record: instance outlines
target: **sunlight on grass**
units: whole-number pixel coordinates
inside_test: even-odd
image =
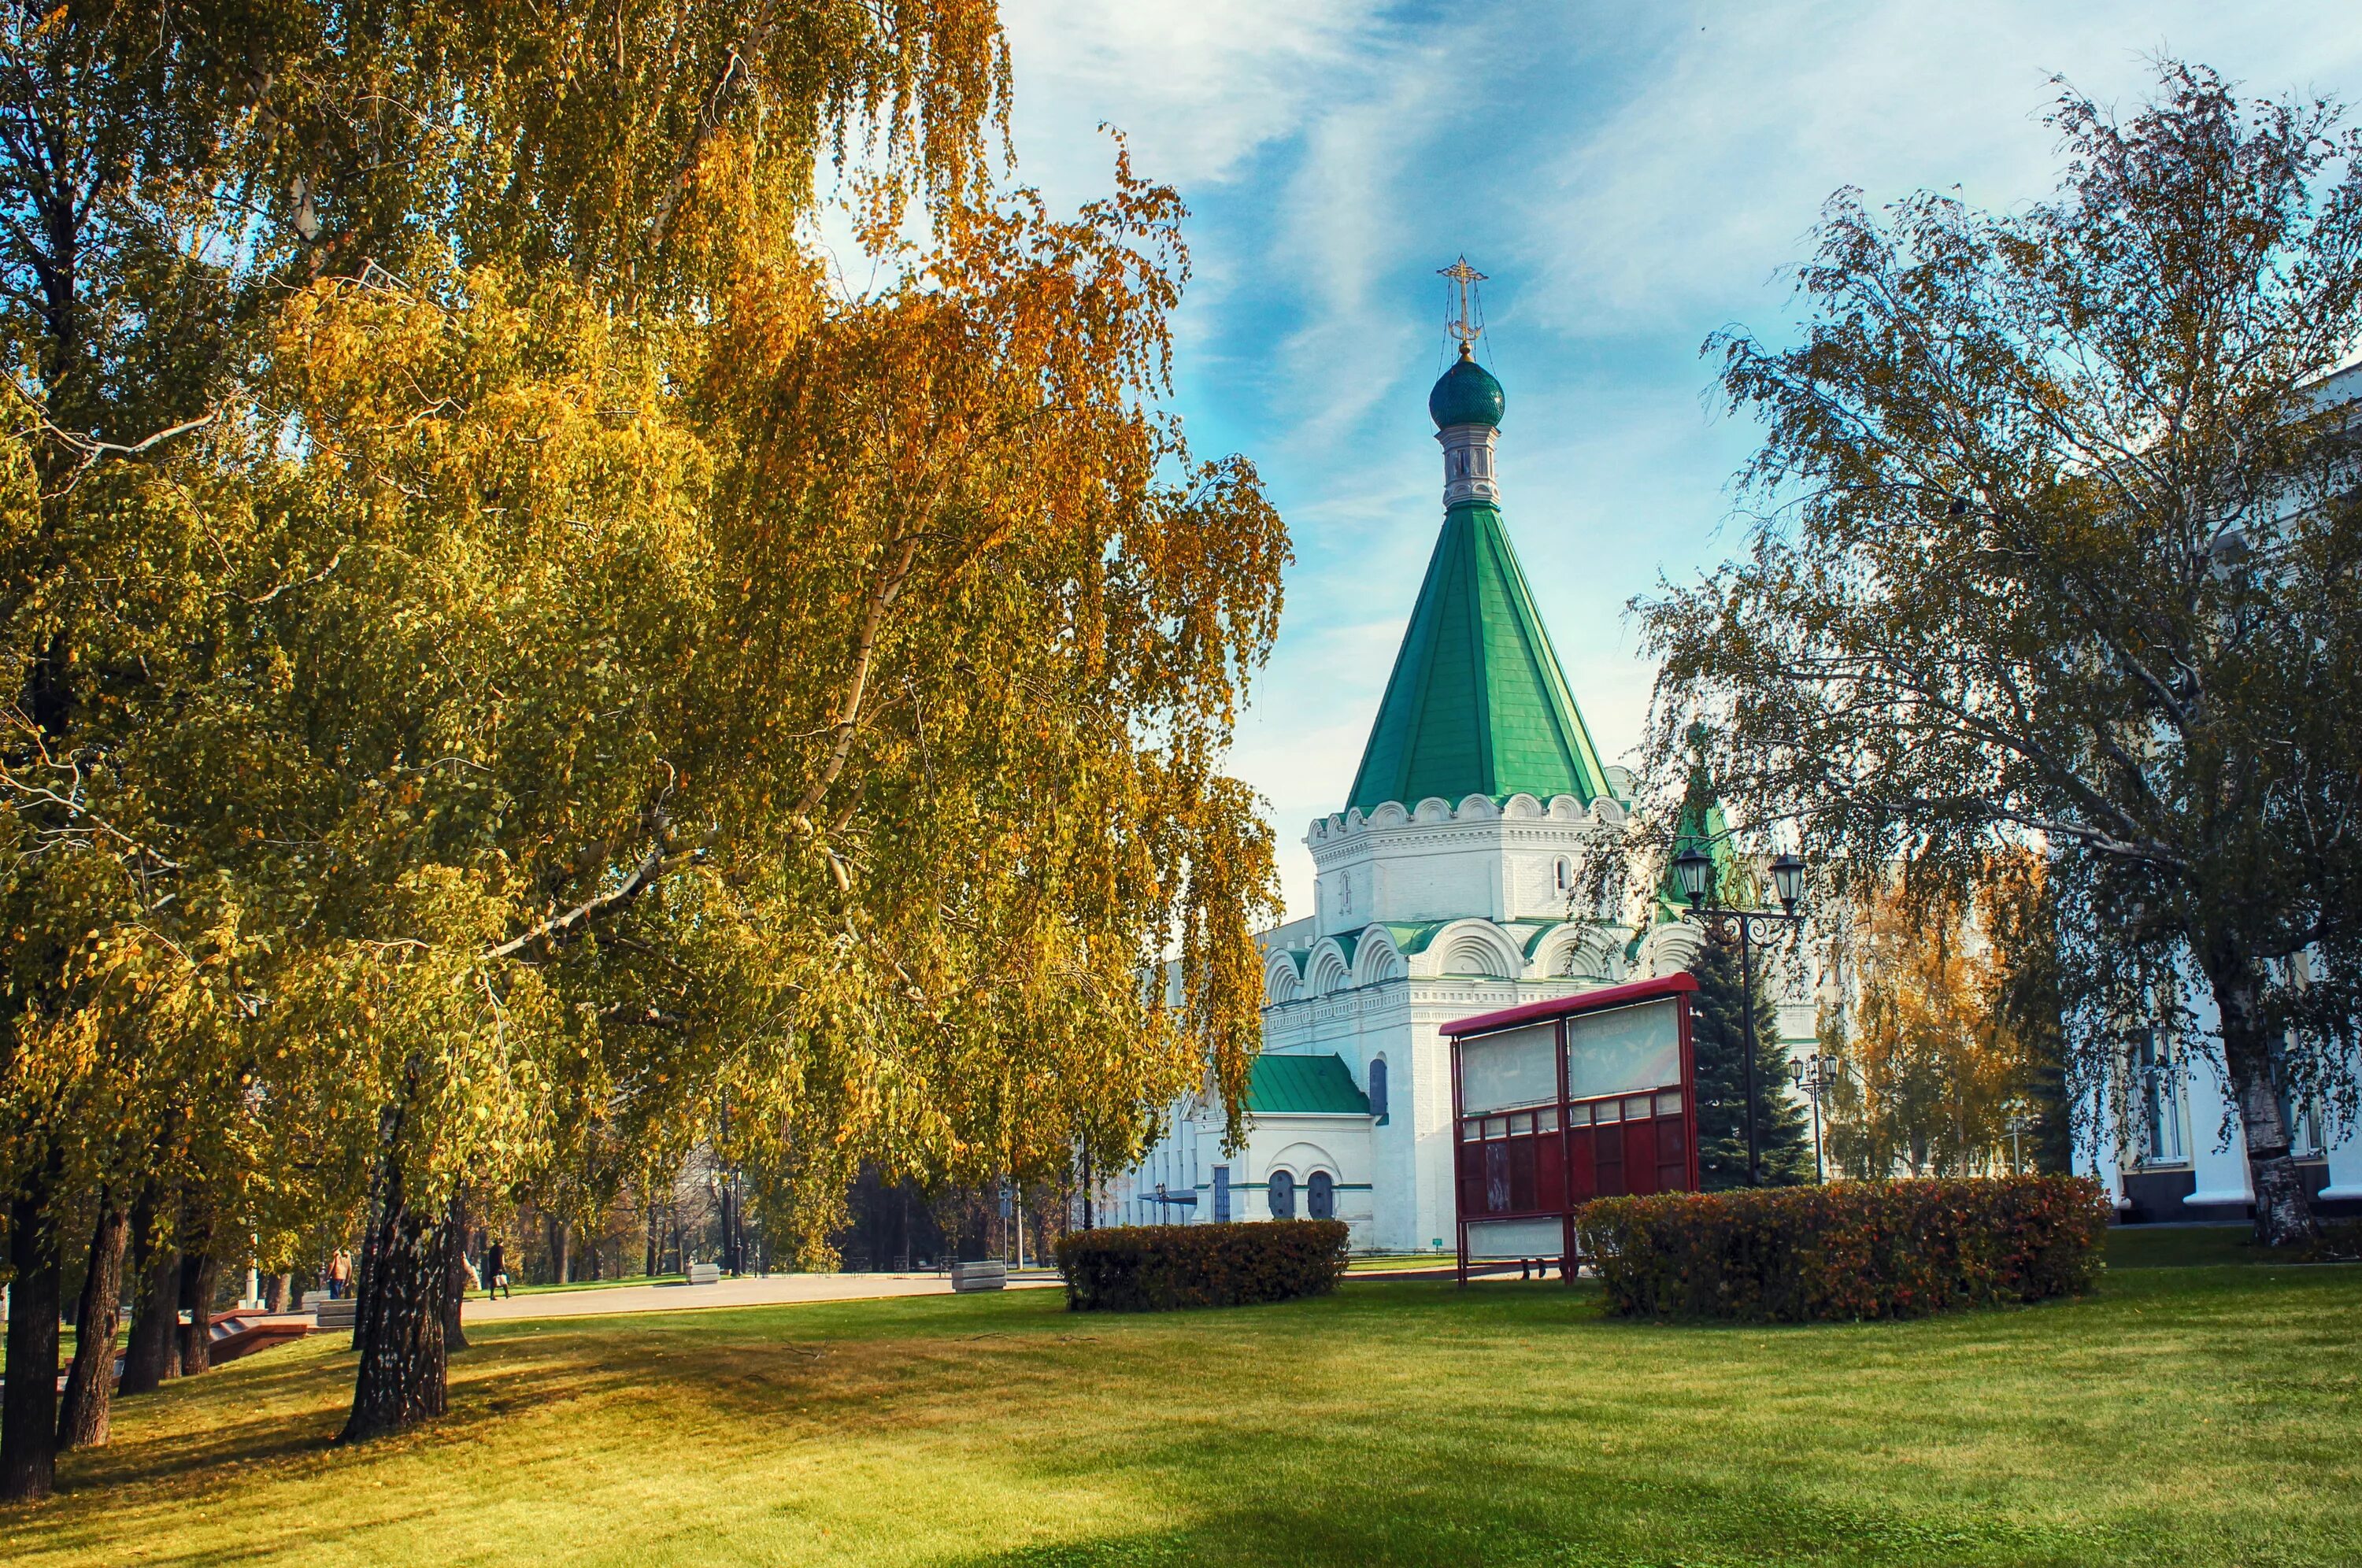
[[[68,1459],[53,1505],[0,1516],[0,1555],[13,1563],[693,1563],[1065,1564],[1547,1562],[1551,1564],[2345,1562],[2362,1557],[2362,1463],[2355,1450],[2362,1269],[2149,1269],[2114,1275],[2097,1300],[1912,1324],[1740,1330],[1605,1321],[1588,1290],[1549,1285],[1357,1284],[1321,1302],[1153,1317],[1073,1317],[1054,1293],[922,1298],[481,1327],[455,1366],[453,1416],[431,1430],[352,1451],[331,1448],[352,1364],[335,1340],[278,1350],[122,1407],[114,1447]]]

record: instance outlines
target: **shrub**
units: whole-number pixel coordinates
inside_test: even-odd
[[[1055,1248],[1072,1310],[1147,1311],[1277,1301],[1330,1293],[1345,1270],[1349,1232],[1346,1223],[1335,1220],[1275,1220],[1266,1222],[1120,1227],[1066,1233]]]
[[[1781,1322],[1915,1317],[1956,1308],[2083,1294],[2097,1279],[2109,1210],[2098,1184],[2087,1178],[2028,1176],[1996,1178],[1851,1182],[1815,1187],[1605,1198],[1584,1205],[1575,1220],[1582,1250],[1605,1283],[1610,1312],[1625,1316],[1683,1317]]]

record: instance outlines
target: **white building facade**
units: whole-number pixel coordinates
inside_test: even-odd
[[[2244,1134],[2228,1090],[2212,1000],[2202,985],[2191,989],[2190,1027],[2183,1033],[2158,1028],[2132,1042],[2115,1061],[2111,1078],[2078,1105],[2078,1168],[2103,1182],[2125,1223],[2247,1220],[2254,1199]],[[2292,1156],[2323,1218],[2362,1217],[2362,1127],[2339,1128],[2321,1106],[2300,1101],[2284,1104]]]

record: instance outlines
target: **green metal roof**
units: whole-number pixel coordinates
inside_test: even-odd
[[[1525,957],[1531,960],[1543,938],[1568,922],[1562,919],[1518,919],[1497,922],[1511,934],[1521,937],[1521,948]]]
[[[1612,790],[1548,637],[1496,506],[1472,502],[1454,506],[1447,514],[1346,805],[1366,812],[1389,801],[1409,807],[1432,795],[1456,803],[1472,793],[1503,800],[1522,790],[1543,801],[1563,792],[1585,805]]]
[[[1451,922],[1446,919],[1418,922],[1383,922],[1395,942],[1398,953],[1406,957],[1420,953],[1427,947],[1435,934]]]
[[[1253,1064],[1246,1101],[1248,1110],[1256,1114],[1290,1114],[1368,1115],[1368,1101],[1340,1056],[1332,1054],[1313,1055],[1259,1055]]]

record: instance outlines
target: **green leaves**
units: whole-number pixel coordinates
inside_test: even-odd
[[[1697,715],[1714,719],[1713,772],[1735,819],[1760,829],[1793,821],[1834,893],[1878,898],[1897,864],[1957,900],[2007,854],[2049,858],[2083,1088],[2107,1077],[2127,1032],[2158,1021],[2186,1028],[2171,972],[2201,973],[2225,1017],[2225,1066],[2265,1105],[2282,1088],[2355,1105],[2354,1020],[2362,1014],[2362,942],[2350,880],[2361,843],[2355,730],[2333,716],[2362,673],[2351,633],[2362,520],[2351,493],[2350,390],[2337,373],[2362,340],[2362,146],[2333,104],[2246,103],[2204,69],[2164,62],[2151,103],[2122,120],[2063,88],[2057,119],[2071,159],[2051,200],[1995,215],[1926,193],[1875,213],[1843,191],[1825,208],[1816,256],[1799,271],[1799,339],[1777,348],[1738,333],[1712,339],[1730,401],[1762,418],[1765,441],[1746,473],[1761,522],[1746,559],[1635,606],[1660,668],[1650,748],[1670,764]],[[2307,1025],[2286,1053],[2240,1018]],[[2252,1145],[2285,1142],[2258,1123]]]
[[[171,442],[85,466],[64,434],[0,442],[0,635],[32,682],[11,734],[7,972],[28,1010],[0,1080],[14,1116],[89,1105],[93,1166],[202,1156],[277,1256],[360,1204],[370,1161],[390,1160],[429,1209],[459,1182],[590,1200],[706,1143],[754,1169],[774,1218],[817,1253],[854,1161],[951,1179],[1062,1173],[1078,1139],[1109,1160],[1140,1145],[1158,1108],[1207,1084],[1241,1093],[1261,989],[1249,932],[1275,901],[1268,835],[1220,759],[1246,680],[1275,636],[1286,535],[1243,458],[1200,462],[1158,407],[1186,260],[1178,198],[1117,161],[1111,192],[1070,219],[989,188],[981,136],[1004,104],[1008,71],[989,5],[716,6],[658,1],[590,14],[493,6],[76,11],[48,36],[2,30],[28,116],[65,116],[108,143],[83,172],[100,266],[66,317],[10,319],[51,355],[36,415],[121,438],[206,416]],[[929,238],[876,295],[838,294],[805,226],[823,155],[862,162],[879,247],[915,196]],[[1140,975],[1170,955],[1183,967],[1172,1001]],[[43,258],[0,236],[0,267],[39,271]],[[0,148],[11,211],[38,197]],[[193,237],[171,274],[159,236]],[[68,385],[69,348],[100,367]]]

